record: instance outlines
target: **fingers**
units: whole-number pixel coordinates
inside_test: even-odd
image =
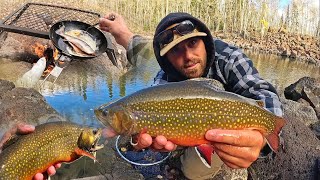
[[[235,146],[246,147],[257,146],[258,144],[261,148],[262,147],[264,139],[262,135],[259,131],[251,130],[227,130],[215,129],[207,131],[206,136],[205,134],[206,139],[210,141],[223,143]]]
[[[33,132],[35,129],[36,128],[32,125],[21,123],[20,123],[13,129],[16,129],[12,132],[19,134],[27,134]]]
[[[172,151],[176,149],[177,147],[177,145],[176,145],[170,141],[169,141],[163,136],[158,136],[153,140],[151,136],[148,134],[144,133],[139,135],[137,145],[134,146],[136,150],[137,148],[138,150],[150,147],[158,151],[163,151],[167,152],[168,151]]]
[[[51,176],[55,174],[56,172],[56,170],[54,166],[50,166],[47,170],[48,175]]]
[[[109,25],[110,27],[109,22],[110,24],[109,20],[108,20],[105,18],[100,18],[99,21],[99,25],[100,29],[104,31],[109,32]]]
[[[103,17],[109,20],[113,21],[117,18],[122,17],[120,15],[114,12],[110,12],[112,13],[109,13]]]
[[[37,173],[33,178],[33,180],[43,180],[44,179],[44,175],[41,173]]]
[[[61,163],[58,163],[53,166],[57,169],[61,167]]]
[[[236,158],[243,159],[244,159],[247,161],[251,161],[251,162],[255,161],[258,157],[260,153],[260,149],[253,147],[241,147],[235,146],[219,143],[213,143],[213,144],[215,151],[219,151]]]
[[[1,150],[4,144],[7,140],[9,140],[12,135],[11,132],[6,132],[3,136],[0,142],[0,153],[1,151]]]
[[[207,132],[205,136],[207,140],[211,141],[211,142],[214,147],[215,151],[222,161],[230,167],[233,168],[246,168],[250,166],[254,161],[256,161],[264,144],[264,138],[262,134],[258,131],[252,130],[228,130],[214,129]]]
[[[0,149],[2,149],[3,144],[8,140],[15,134],[27,134],[32,132],[36,129],[35,128],[33,125],[23,124],[25,123],[20,123],[18,124],[17,124],[12,128],[4,134],[0,141]]]
[[[159,135],[161,136],[157,136],[154,140],[155,140],[153,144],[153,148],[159,150],[164,148],[167,143],[167,139],[163,136]]]
[[[110,20],[113,20],[114,17],[114,19],[120,15],[116,14],[118,13],[112,12],[107,14],[103,17]]]
[[[103,17],[105,18],[100,18],[99,21],[100,29],[107,32],[111,33],[112,37],[113,35],[117,43],[121,45],[125,48],[127,48],[130,41],[134,35],[130,30],[126,24],[124,19],[122,16],[115,13],[110,13]]]
[[[158,136],[154,139],[153,146],[154,149],[159,150],[168,151],[172,151],[176,149],[177,145],[176,145],[170,141],[168,141],[165,137],[160,135],[161,136]]]
[[[45,175],[41,173],[37,173],[33,178],[35,180],[42,180],[46,179],[46,176],[52,176],[56,173],[56,169],[61,167],[61,163],[58,163],[53,166],[51,166],[48,168],[46,173],[47,173],[45,177]]]
[[[110,32],[113,23],[119,23],[119,22],[113,22],[117,20],[118,21],[121,19],[121,16],[117,14],[112,12],[113,13],[110,13],[106,15],[102,18],[99,19],[99,23],[100,29],[105,31]]]
[[[152,142],[153,141],[151,136],[149,134],[143,133],[145,134],[141,134],[138,136],[138,140],[137,145],[134,146],[135,149],[140,150],[148,147],[151,146]]]
[[[260,151],[258,149],[254,150],[250,148],[246,147],[239,147],[228,145],[217,143],[214,144],[215,153],[219,156],[221,160],[225,162],[226,164],[229,163],[229,165],[227,166],[234,168],[246,168],[250,166],[253,162],[257,160]]]

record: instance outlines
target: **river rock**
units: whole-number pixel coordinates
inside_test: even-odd
[[[47,116],[51,114],[58,114],[51,106],[47,104],[44,98],[40,93],[33,89],[16,87],[13,83],[5,80],[0,80],[0,118],[1,116],[0,123],[0,138],[4,132],[14,124],[21,122],[26,122],[30,124],[36,125],[41,123],[40,120],[42,117]]]
[[[313,107],[318,117],[320,117],[320,81],[314,78],[307,77],[303,77],[296,82],[285,88],[284,93],[285,97],[292,100],[297,101],[301,98],[307,101],[311,107]]]
[[[318,159],[320,156],[320,141],[315,135],[300,119],[308,117],[314,119],[318,118],[315,115],[309,114],[304,117],[304,115],[301,116],[301,112],[294,111],[298,108],[291,108],[296,106],[298,103],[288,100],[282,100],[285,114],[285,118],[287,119],[287,123],[283,128],[281,137],[284,139],[283,148],[280,148],[279,152],[275,154],[270,154],[265,158],[258,159],[249,169],[250,179],[256,180],[261,179],[280,179],[284,180],[299,179],[319,179],[320,172],[318,165]]]
[[[118,67],[114,66],[108,56],[107,53],[103,53],[99,56],[95,58],[89,59],[78,59],[74,58],[68,65],[64,70],[59,77],[57,81],[58,84],[64,82],[59,82],[59,80],[65,81],[65,79],[72,79],[73,74],[78,73],[83,73],[82,69],[85,69],[85,72],[92,73],[97,73],[104,74],[108,73],[117,78],[127,72],[131,66],[126,59],[126,52],[125,48],[118,44],[116,42],[113,36],[108,33],[104,32],[110,46],[114,51]],[[7,33],[7,37],[0,39],[0,58],[3,59],[4,58],[12,60],[7,62],[8,66],[18,68],[13,71],[16,73],[23,74],[28,71],[32,67],[32,63],[38,62],[39,57],[35,54],[33,46],[37,43],[44,45],[48,47],[55,48],[50,41],[46,39],[12,33]],[[13,81],[17,80],[18,76],[14,78],[9,76],[6,80]],[[22,63],[27,64],[26,66],[20,63]],[[20,64],[17,64],[18,61]]]

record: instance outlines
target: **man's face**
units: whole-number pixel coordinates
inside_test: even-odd
[[[204,72],[206,65],[207,59],[207,55],[205,47],[205,45],[202,39],[198,37],[193,37],[195,38],[190,38],[183,41],[178,44],[171,49],[166,53],[166,56],[169,61],[180,73],[188,78],[197,78],[202,76]]]

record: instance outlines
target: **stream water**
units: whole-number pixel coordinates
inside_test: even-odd
[[[86,69],[81,69],[82,73],[77,73],[72,79],[68,79],[69,82],[52,89],[42,89],[40,92],[45,98],[50,105],[66,118],[71,121],[86,125],[97,126],[98,123],[93,111],[97,107],[102,104],[114,101],[143,88],[148,87],[153,83],[153,79],[159,69],[157,62],[149,62],[130,71],[119,78],[115,79],[110,76],[86,72]],[[314,66],[309,64],[294,60],[273,55],[249,52],[245,53],[252,59],[255,66],[262,77],[272,83],[276,88],[279,94],[283,94],[284,88],[295,82],[302,77],[307,76],[318,78],[320,77],[320,68]],[[5,68],[1,62],[0,64],[0,70]],[[0,72],[0,78],[6,78],[1,76],[6,76]]]
[[[65,79],[57,86],[41,88],[39,91],[45,97],[46,101],[64,117],[70,121],[85,125],[94,126],[100,126],[94,114],[94,109],[102,104],[111,102],[130,94],[143,88],[148,87],[153,83],[153,79],[159,69],[157,62],[148,62],[115,79],[109,74],[102,74],[97,72],[93,72],[85,68],[78,67],[76,73],[72,73],[72,77]],[[297,81],[302,77],[307,76],[316,78],[320,78],[320,68],[298,61],[282,58],[274,55],[248,52],[245,53],[253,60],[254,65],[259,71],[261,76],[273,84],[276,88],[279,94],[283,94],[284,88]],[[85,158],[83,158],[71,164],[65,164],[57,173],[52,179],[69,179],[79,177],[93,176],[101,173],[93,163]],[[104,148],[104,150],[98,152],[97,157],[103,165],[98,167],[109,171],[113,166],[109,161],[114,158],[114,151],[110,148]],[[8,64],[9,63],[1,63],[4,59],[0,59],[0,79],[10,79],[9,77],[13,75]],[[112,141],[110,146],[112,146]]]
[[[157,62],[150,62],[141,67],[140,67],[129,72],[116,80],[106,78],[102,78],[98,75],[92,79],[96,82],[89,82],[85,83],[85,87],[83,86],[77,90],[70,91],[66,91],[63,93],[49,94],[43,94],[50,105],[63,115],[73,121],[80,123],[92,125],[96,124],[96,119],[92,110],[102,104],[114,101],[124,96],[132,93],[143,88],[148,87],[153,83],[153,79],[159,69]],[[273,84],[276,88],[279,94],[283,94],[284,88],[295,82],[302,77],[307,76],[316,78],[320,77],[320,69],[311,65],[290,59],[286,58],[286,59],[273,55],[267,54],[260,54],[247,52],[247,54],[253,61],[261,76]]]

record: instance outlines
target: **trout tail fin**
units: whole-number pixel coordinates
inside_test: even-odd
[[[276,119],[276,123],[274,131],[270,134],[266,136],[266,138],[267,142],[270,147],[274,152],[278,152],[279,147],[280,143],[280,139],[279,135],[281,134],[281,130],[284,125],[286,124],[286,120],[284,118],[280,117],[277,116]]]
[[[196,148],[200,154],[201,157],[205,160],[204,164],[209,168],[211,168],[211,159],[213,152],[214,154],[214,149],[212,145],[207,144],[203,144],[196,147]]]

